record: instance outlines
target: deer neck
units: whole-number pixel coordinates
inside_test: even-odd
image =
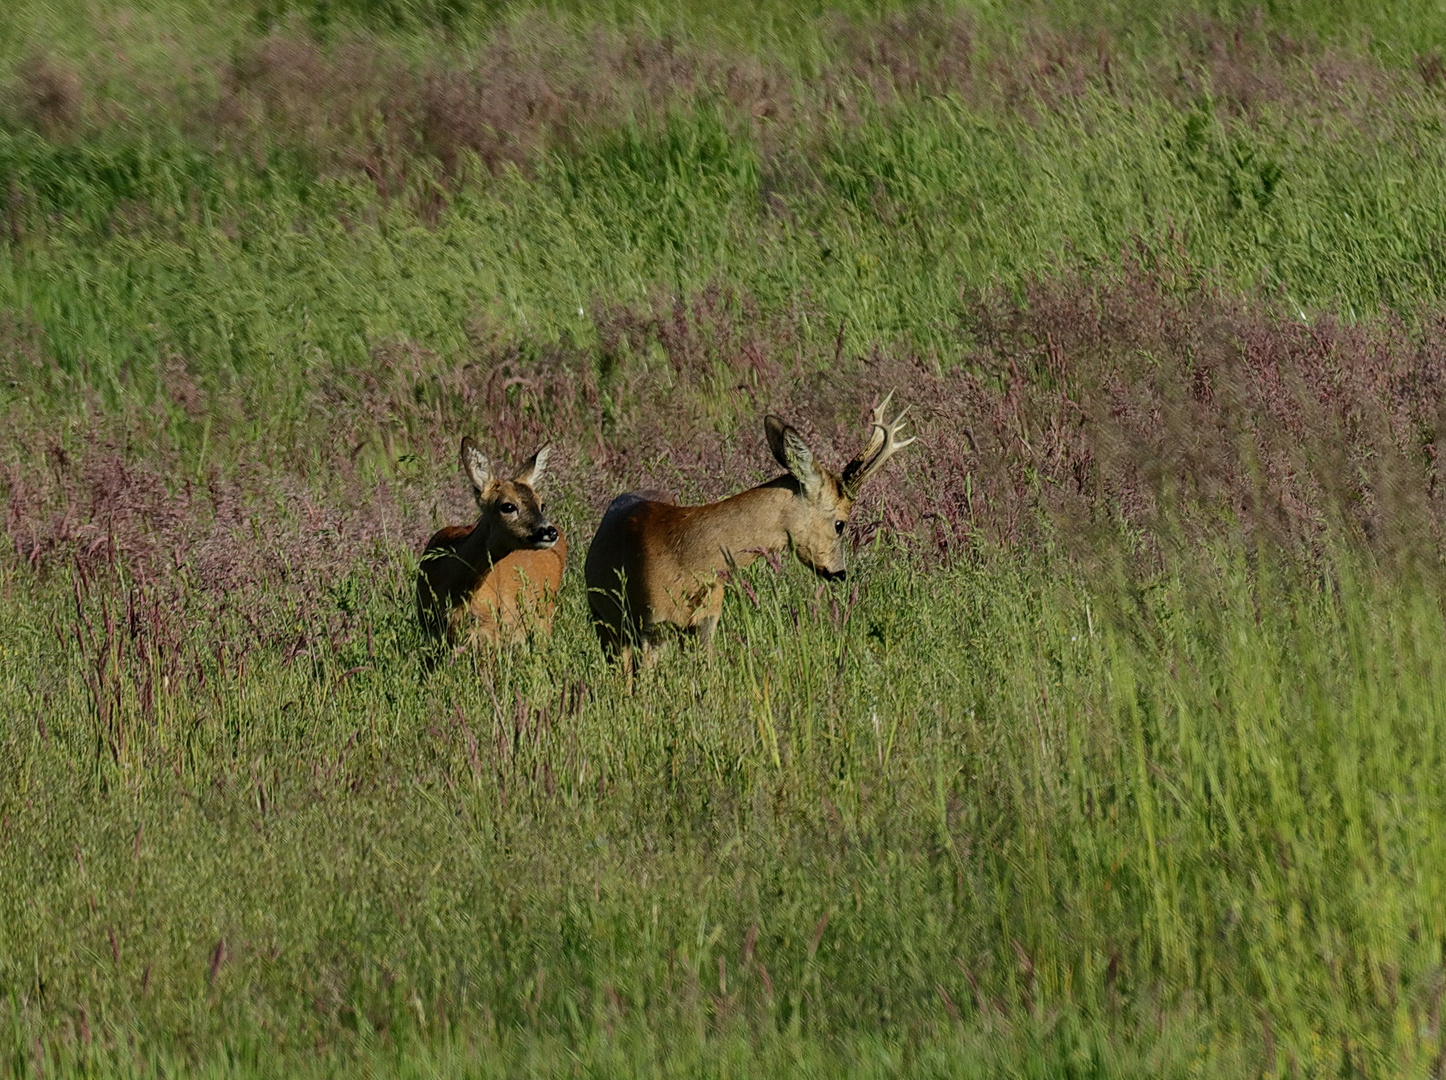
[[[692,565],[705,564],[717,571],[731,564],[740,567],[749,566],[762,552],[782,550],[789,542],[788,523],[797,503],[797,483],[791,476],[785,475],[763,485],[745,491],[717,503],[697,508],[695,520],[686,544]]]
[[[457,557],[477,574],[479,580],[489,573],[493,564],[510,552],[511,546],[504,544],[504,530],[493,528],[489,516],[484,514],[479,519],[471,532],[456,549]]]

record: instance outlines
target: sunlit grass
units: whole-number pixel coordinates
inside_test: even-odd
[[[684,496],[743,487],[765,455],[698,479],[719,452],[690,438],[752,439],[759,414],[801,386],[820,440],[851,423],[885,359],[908,378],[979,362],[970,298],[1054,275],[1084,291],[1135,265],[1094,318],[1201,286],[1247,294],[1291,324],[1272,348],[1342,319],[1431,325],[1442,304],[1443,100],[1427,76],[1439,12],[1279,6],[1222,43],[1218,87],[1192,83],[1159,50],[1235,22],[1235,8],[1135,28],[1138,5],[1111,5],[1080,35],[1075,11],[978,8],[971,83],[875,96],[833,13],[796,4],[748,26],[752,6],[673,4],[607,12],[452,4],[461,21],[437,30],[439,4],[197,5],[161,0],[128,8],[29,4],[0,31],[0,67],[17,75],[0,101],[0,388],[12,432],[0,438],[0,478],[11,501],[0,596],[0,1074],[876,1076],[1428,1076],[1441,1062],[1446,810],[1440,574],[1390,550],[1404,519],[1434,498],[1431,417],[1365,433],[1400,457],[1324,488],[1385,511],[1305,506],[1306,543],[1271,546],[1245,507],[1175,543],[1079,480],[1094,532],[1064,538],[1048,520],[1007,551],[974,518],[1050,505],[1039,469],[1006,478],[1041,498],[966,502],[900,530],[887,473],[862,508],[847,586],[823,586],[787,557],[737,578],[712,655],[676,648],[630,687],[593,640],[578,569],[610,476],[668,478]],[[412,146],[403,181],[388,188],[357,130],[258,119],[253,142],[218,134],[210,111],[256,41],[321,39],[323,60],[362,40],[412,68],[465,64],[499,27],[578,64],[643,43],[628,92],[493,169]],[[574,550],[553,638],[491,656],[423,661],[410,598],[418,543],[457,510],[432,472],[461,433],[512,450],[557,438],[556,515]],[[720,81],[667,95],[650,86],[687,47],[721,65],[774,61],[772,97]],[[1358,404],[1416,399],[1341,391],[1295,457],[1240,466],[1329,471],[1322,445],[1373,424]],[[981,468],[974,432],[942,431],[919,387],[899,387],[924,420],[906,494],[937,475],[939,446]],[[32,115],[38,56],[89,74],[74,114]],[[1191,404],[1261,374],[1207,355],[1209,384],[1165,402],[1164,430],[1187,432]],[[1041,352],[1018,385],[1071,399],[1057,342],[1044,333],[994,361]],[[1308,424],[1282,363],[1282,390],[1225,415],[1216,443],[1281,414]],[[1402,332],[1320,347],[1319,366],[1361,360],[1356,380],[1407,378],[1359,358],[1415,340]],[[1040,465],[1024,418],[984,405],[977,421]],[[857,34],[888,44],[893,8],[851,8]],[[1325,46],[1280,34],[1326,37],[1339,82],[1311,67]],[[1084,462],[1113,429],[1094,427],[1076,450]],[[175,514],[216,521],[211,531],[170,529]],[[1013,61],[1040,75],[1009,89]]]
[[[684,651],[639,679],[632,694],[602,663],[571,580],[554,641],[477,666],[467,659],[424,673],[405,620],[402,576],[366,590],[371,662],[321,645],[294,659],[254,655],[242,676],[221,674],[141,704],[141,667],[116,676],[117,709],[105,729],[83,675],[96,657],[73,645],[37,635],[7,648],[6,712],[32,720],[11,729],[7,751],[5,877],[28,885],[7,893],[1,924],[18,1070],[36,1037],[63,1057],[90,1054],[46,1003],[84,1010],[97,1048],[184,1030],[201,1046],[271,1035],[281,1047],[366,1047],[446,1031],[554,1032],[572,1039],[629,1016],[698,1039],[698,1062],[727,1059],[744,1033],[755,1048],[880,1029],[906,1041],[956,1038],[1008,1060],[1031,1039],[1081,1038],[1121,1066],[1153,1043],[1136,1025],[1154,1012],[1212,1042],[1160,1047],[1174,1065],[1225,1069],[1242,1048],[1257,1061],[1265,1038],[1313,1075],[1318,1044],[1409,1072],[1436,1053],[1429,1023],[1443,910],[1440,670],[1446,634],[1434,589],[1401,589],[1354,571],[1331,593],[1290,573],[1256,577],[1228,557],[1147,584],[1134,603],[1006,559],[919,576],[897,555],[867,559],[850,591],[823,589],[800,569],[761,572],[729,600],[715,657]],[[11,589],[9,622],[28,625],[70,591],[62,583]],[[531,1038],[502,1033],[496,1054],[522,1053]]]

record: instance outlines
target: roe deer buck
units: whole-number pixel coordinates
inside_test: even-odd
[[[767,483],[710,505],[682,507],[640,491],[617,496],[604,514],[586,558],[585,572],[590,608],[604,653],[631,669],[634,647],[642,647],[645,660],[666,625],[693,632],[707,647],[721,612],[724,594],[720,575],[729,566],[745,566],[760,554],[791,545],[802,562],[828,580],[845,577],[844,528],[860,488],[894,453],[915,440],[898,438],[907,408],[888,423],[883,418],[892,392],[873,409],[870,441],[839,476],[820,466],[799,434],[774,414],[765,418],[765,434],[775,458],[789,472]]]
[[[512,480],[495,477],[493,467],[469,437],[462,439],[461,463],[473,486],[480,515],[474,526],[449,526],[437,532],[426,545],[417,577],[417,613],[425,633],[434,638],[445,638],[450,644],[505,643],[524,639],[531,619],[544,632],[550,631],[566,556],[566,539],[548,520],[535,488],[549,456],[549,447],[541,447]]]

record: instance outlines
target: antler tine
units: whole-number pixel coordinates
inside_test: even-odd
[[[892,388],[887,395],[873,408],[871,422],[874,427],[882,427],[884,424],[883,417],[895,391]]]
[[[873,408],[871,418],[871,437],[865,449],[846,467],[842,478],[845,488],[851,492],[857,492],[864,482],[877,472],[894,453],[916,441],[917,436],[901,440],[897,438],[905,424],[911,406],[905,406],[889,423],[884,420],[885,411],[895,391],[891,390],[888,395]]]

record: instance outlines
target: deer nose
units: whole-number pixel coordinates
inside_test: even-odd
[[[841,569],[836,571],[826,571],[822,574],[827,580],[837,582],[845,581],[847,573],[846,569]]]
[[[553,525],[548,525],[536,531],[533,536],[533,542],[539,544],[554,544],[558,538],[558,531]]]

